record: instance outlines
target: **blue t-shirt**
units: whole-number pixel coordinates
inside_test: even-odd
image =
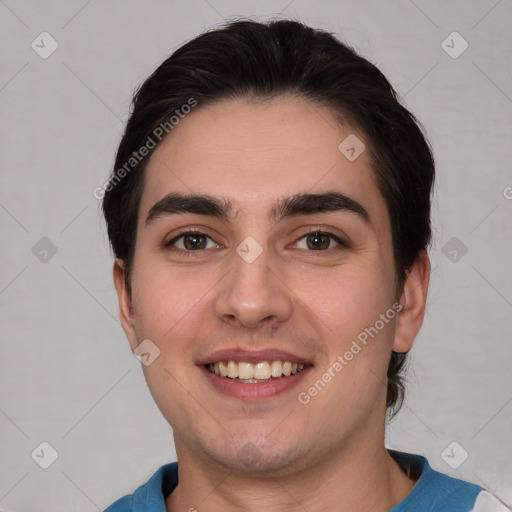
[[[409,454],[392,450],[387,450],[405,472],[420,475],[412,491],[398,504],[388,512],[466,512],[477,511],[474,507],[477,496],[483,491],[480,486],[450,477],[434,470],[430,466],[426,458],[418,455]],[[166,512],[165,503],[165,498],[174,490],[178,483],[178,462],[173,462],[160,467],[147,483],[138,488],[133,494],[122,497],[103,512]]]

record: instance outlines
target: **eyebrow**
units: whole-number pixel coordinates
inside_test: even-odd
[[[337,191],[318,194],[301,193],[281,199],[271,208],[270,217],[273,221],[278,222],[286,218],[301,215],[309,215],[327,212],[346,212],[355,214],[367,224],[371,224],[368,212],[360,203],[346,195]],[[214,197],[207,195],[186,195],[178,193],[170,193],[153,205],[149,211],[145,221],[146,225],[163,216],[175,215],[185,213],[210,216],[228,221],[236,216],[238,212],[234,211],[233,204],[228,199]]]

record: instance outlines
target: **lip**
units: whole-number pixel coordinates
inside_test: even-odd
[[[289,391],[296,386],[313,367],[311,365],[307,366],[300,372],[296,374],[273,379],[269,382],[253,383],[245,383],[226,377],[222,377],[210,372],[203,363],[199,368],[211,384],[221,393],[232,397],[249,401],[259,401],[276,397]]]
[[[196,365],[205,365],[221,361],[227,361],[231,360],[239,362],[243,361],[254,364],[264,361],[288,361],[292,363],[304,364],[306,366],[312,366],[312,361],[306,358],[284,351],[276,349],[270,349],[254,351],[237,348],[229,348],[216,351],[196,361]]]

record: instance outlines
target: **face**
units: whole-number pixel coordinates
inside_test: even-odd
[[[187,456],[236,471],[276,472],[309,466],[376,437],[384,430],[387,367],[392,349],[412,336],[399,336],[401,327],[389,220],[386,205],[376,185],[367,150],[351,161],[337,148],[351,133],[368,146],[363,133],[338,124],[328,109],[294,97],[283,97],[263,103],[229,100],[191,112],[155,150],[148,163],[139,214],[130,298],[124,287],[120,265],[114,270],[123,324],[133,351],[145,339],[149,352],[160,355],[143,367],[149,388],[162,413],[173,428],[178,456]]]

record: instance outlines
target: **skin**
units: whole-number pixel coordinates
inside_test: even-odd
[[[429,275],[428,256],[422,251],[407,276],[403,290],[397,290],[387,207],[376,185],[367,150],[351,163],[337,147],[352,132],[369,147],[363,133],[337,123],[328,109],[291,96],[258,103],[231,99],[192,111],[155,150],[148,164],[140,208],[130,296],[124,284],[123,261],[114,262],[114,279],[119,300],[120,317],[132,350],[144,339],[149,339],[160,349],[160,356],[143,369],[152,396],[173,430],[180,469],[179,487],[166,499],[167,511],[208,510],[335,511],[387,511],[409,493],[416,482],[403,473],[384,448],[386,373],[391,351],[408,352],[423,320]],[[226,396],[213,387],[196,364],[201,357],[228,346],[255,349],[277,348],[309,358],[313,366],[296,387],[271,399],[248,401]],[[369,212],[369,223],[353,212],[328,212],[294,216],[277,222],[268,215],[278,199],[300,193],[320,193],[336,190],[356,200]],[[152,206],[170,192],[207,195],[231,200],[235,215],[227,220],[197,214],[163,215],[146,224],[145,220]],[[306,406],[298,402],[297,394],[308,389],[347,350],[360,332],[373,324],[398,300],[404,308]],[[209,237],[206,249],[185,252],[183,237],[167,249],[162,245],[179,235],[180,228],[195,228]],[[309,228],[328,231],[349,242],[348,248],[331,239],[329,248],[315,251],[307,245]],[[235,249],[249,235],[264,249],[260,256],[249,265]]]

